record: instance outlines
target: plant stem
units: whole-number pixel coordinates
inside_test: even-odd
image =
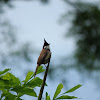
[[[43,80],[42,84],[38,98],[38,100],[41,100],[42,99],[42,95],[43,93],[44,87],[46,80],[47,75],[49,67],[49,62],[46,68],[46,69]]]

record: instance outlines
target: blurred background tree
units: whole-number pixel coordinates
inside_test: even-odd
[[[96,70],[100,70],[100,61],[99,63],[100,59],[100,27],[99,29],[100,25],[100,11],[99,7],[95,4],[82,2],[74,2],[76,3],[69,2],[70,4],[74,4],[71,6],[75,7],[74,12],[75,15],[72,21],[73,24],[69,32],[69,34],[71,34],[73,36],[77,37],[77,47],[76,51],[75,56],[77,60],[77,63],[81,66],[78,66],[80,70],[87,69],[85,70],[91,71]]]
[[[76,38],[77,48],[75,53],[75,57],[74,55],[76,61],[74,61],[78,64],[77,67],[78,69],[83,72],[85,68],[85,70],[91,72],[97,70],[99,71],[100,69],[100,27],[99,29],[100,25],[100,10],[98,5],[96,4],[98,3],[90,3],[77,1],[73,2],[66,0],[65,1],[65,2],[71,5],[74,9],[72,12],[73,16],[74,16],[72,20],[72,25],[69,31],[69,34],[74,37]]]
[[[86,77],[81,77],[83,81],[86,78],[91,78],[98,84],[100,84],[100,80],[99,76],[100,70],[100,8],[99,6],[100,2],[95,2],[95,1],[91,3],[91,0],[87,2],[88,1],[74,0],[64,0],[64,1],[67,7],[69,4],[71,8],[70,7],[69,13],[66,13],[62,15],[61,20],[65,25],[68,21],[69,18],[71,23],[72,23],[68,32],[64,32],[66,33],[66,39],[70,37],[72,37],[75,39],[76,43],[76,49],[74,53],[75,54],[71,56],[66,58],[66,55],[64,59],[60,58],[60,64],[55,67],[51,68],[49,72],[50,73],[50,77],[54,79],[54,75],[55,75],[56,79],[57,77],[56,78],[57,75],[59,79],[61,77],[62,82],[66,84],[69,81],[67,80],[66,80],[64,76],[67,76],[64,74],[63,76],[63,73],[67,73],[65,72],[70,70],[68,69],[74,69],[78,71],[80,75],[84,75]],[[60,72],[62,73],[59,74],[59,72]],[[52,74],[54,74],[53,77]],[[58,73],[57,72],[58,69]],[[55,74],[53,73],[57,73]]]
[[[69,37],[73,37],[75,39],[76,43],[76,49],[74,53],[75,54],[71,56],[66,58],[66,57],[61,60],[61,65],[58,65],[58,70],[61,72],[62,69],[65,72],[69,70],[67,69],[74,69],[78,71],[80,75],[84,75],[86,77],[81,77],[83,81],[86,78],[91,78],[98,84],[100,84],[100,80],[99,76],[100,70],[100,8],[99,6],[100,2],[89,2],[78,0],[73,1],[69,0],[64,0],[64,1],[66,4],[67,7],[68,3],[71,7],[69,13],[65,13],[61,19],[62,19],[63,23],[67,23],[67,22],[69,18],[72,23],[71,26],[69,30],[70,31],[66,33],[66,38]],[[67,81],[63,78],[62,79],[62,80],[66,85]],[[51,73],[55,73],[54,70],[51,69]]]

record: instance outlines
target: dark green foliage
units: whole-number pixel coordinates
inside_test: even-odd
[[[29,86],[33,88],[37,86],[40,87],[42,83],[42,79],[41,79],[38,77],[37,77],[33,79],[26,84],[25,85],[27,88]]]
[[[22,100],[19,98],[25,94],[31,96],[37,97],[37,95],[35,91],[34,92],[34,87],[38,87],[36,86],[40,87],[42,83],[42,79],[41,79],[38,77],[34,78],[32,77],[34,73],[30,71],[28,72],[26,77],[24,81],[20,82],[18,78],[15,77],[15,76],[8,72],[7,71],[11,70],[9,69],[5,69],[5,70],[0,72],[0,76],[1,74],[0,79],[0,89],[2,92],[1,98],[5,97],[7,99],[5,100],[9,100],[12,99],[17,98],[17,100]],[[12,91],[13,91],[17,93],[17,95],[12,94],[11,90]]]
[[[73,99],[77,98],[77,97],[65,95],[59,97],[56,99]]]
[[[39,66],[37,70],[37,73],[35,74],[38,74],[46,70],[43,69],[43,66]]]
[[[91,71],[100,69],[100,61],[99,63],[100,57],[100,9],[96,4],[83,2],[79,1],[81,2],[76,1],[78,2],[72,2],[68,0],[64,0],[71,5],[74,9],[72,12],[74,17],[73,18],[72,22],[72,26],[70,30],[69,29],[69,34],[70,34],[74,37],[76,38],[77,46],[76,52],[75,54],[75,58],[77,59],[75,59],[78,65],[76,66],[81,70],[86,69],[86,70],[91,72]]]
[[[21,95],[28,94],[26,95],[37,97],[37,95],[31,86],[23,86],[25,85],[21,86],[20,85],[18,86],[12,87],[14,88],[10,90],[13,91],[17,93],[17,94],[20,93]],[[33,83],[33,85],[34,85],[34,84]]]
[[[33,72],[31,71],[29,71],[26,76],[25,80],[23,81],[25,85],[29,80],[30,80],[32,75],[33,75]]]
[[[38,78],[40,77],[33,78],[34,74],[32,71],[30,71],[28,72],[24,81],[20,82],[19,79],[12,74],[8,72],[11,69],[5,69],[4,71],[0,71],[0,89],[2,92],[1,97],[0,95],[0,100],[3,98],[5,98],[5,100],[22,100],[21,97],[22,96],[26,94],[27,95],[35,97],[38,97],[35,91],[34,90],[35,87],[40,87],[42,84],[42,79]],[[78,97],[70,96],[66,95],[67,93],[72,92],[79,88],[80,87],[82,86],[80,85],[78,85],[67,91],[62,94],[60,94],[61,90],[63,87],[63,85],[61,84],[59,84],[56,90],[54,95],[53,100],[62,99],[73,99]],[[50,97],[50,95],[48,95],[47,91],[46,94],[46,100],[51,100]],[[42,72],[43,70],[41,65],[38,71],[37,69],[38,74],[39,73]],[[41,68],[41,71],[40,70]]]
[[[82,86],[82,84],[81,86],[80,84],[72,88],[64,93],[63,94],[69,93],[74,91]]]
[[[49,97],[47,92],[46,91],[46,100],[50,100],[50,94]]]
[[[82,10],[80,11],[82,12],[77,12],[76,18],[73,22],[75,31],[74,34],[77,33],[79,36],[79,40],[77,42],[78,47],[77,50],[76,55],[78,62],[79,63],[83,65],[89,69],[93,70],[94,69],[98,69],[98,68],[100,69],[99,63],[100,57],[100,12],[99,8],[95,6],[85,5],[86,7]]]
[[[0,75],[1,75],[9,71],[11,69],[5,69],[4,71],[0,71]]]
[[[83,85],[78,85],[65,92],[61,94],[60,93],[62,88],[63,88],[63,85],[61,84],[59,84],[57,88],[53,97],[53,100],[62,99],[74,99],[78,97],[72,96],[65,95],[68,93],[73,92],[77,89],[81,87]],[[60,96],[58,95],[60,94]]]

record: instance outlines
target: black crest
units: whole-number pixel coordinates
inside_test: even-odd
[[[45,45],[46,46],[50,45],[49,42],[48,44],[44,38],[44,42],[43,49]]]

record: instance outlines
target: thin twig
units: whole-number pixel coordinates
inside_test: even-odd
[[[38,100],[41,100],[42,98],[42,96],[45,84],[48,71],[49,67],[49,62],[46,68],[46,69],[43,80],[42,84],[38,98]]]

